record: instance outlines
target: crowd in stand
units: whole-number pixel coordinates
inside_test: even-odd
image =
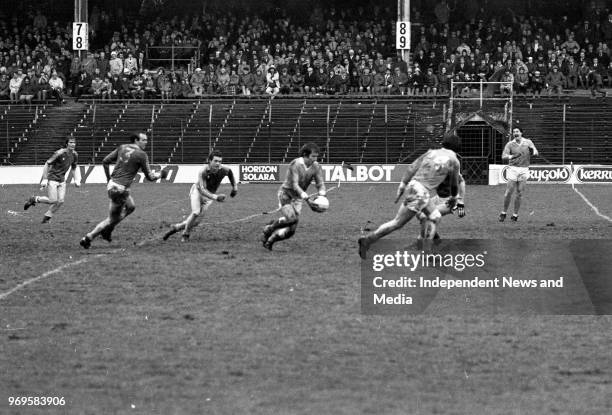
[[[90,13],[91,51],[79,54],[72,51],[71,22],[50,21],[40,10],[31,9],[18,16],[0,15],[0,100],[29,102],[53,98],[61,104],[66,94],[78,99],[85,95],[103,99],[191,98],[210,95],[353,94],[447,95],[452,82],[501,81],[500,94],[510,93],[510,83],[518,94],[559,94],[567,90],[585,89],[605,95],[604,87],[612,87],[612,10],[604,3],[593,1],[573,20],[566,15],[554,20],[543,15],[515,14],[511,11],[487,10],[485,0],[468,0],[465,8],[474,10],[470,15],[454,20],[458,5],[439,0],[429,14],[413,10],[412,55],[407,64],[395,50],[395,8],[378,6],[343,9],[315,7],[308,17],[298,18],[282,11],[253,15],[205,10],[202,14],[183,18],[157,16],[127,20],[120,9],[113,14],[95,7]],[[460,83],[455,85],[459,94],[471,94],[478,88],[478,84]]]

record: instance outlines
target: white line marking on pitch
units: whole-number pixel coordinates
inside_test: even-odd
[[[585,202],[595,213],[595,214],[604,219],[612,223],[612,218],[611,218],[606,215],[602,214],[596,206],[589,201],[587,197],[582,194],[579,190],[575,188],[574,184],[572,184],[572,188]]]
[[[48,277],[61,271],[67,268],[87,262],[91,257],[87,257],[76,261],[65,264],[52,270],[46,272],[36,277],[27,280],[19,284],[13,288],[1,294],[0,295],[0,300],[4,299],[15,292],[25,287],[38,281]],[[107,254],[98,254],[93,257],[99,257],[104,256]]]

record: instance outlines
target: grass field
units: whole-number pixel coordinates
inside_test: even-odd
[[[330,196],[332,207],[326,214],[304,213],[296,236],[267,252],[257,240],[267,216],[233,224],[199,227],[185,245],[177,235],[167,242],[159,240],[165,229],[188,212],[188,185],[168,185],[134,185],[133,193],[138,210],[116,229],[111,245],[97,238],[88,252],[78,245],[79,238],[106,215],[107,199],[102,184],[69,189],[65,206],[48,225],[39,224],[46,206],[36,206],[23,213],[23,202],[38,189],[34,186],[5,186],[0,188],[1,238],[0,291],[0,413],[137,414],[612,414],[612,316],[468,316],[455,314],[382,317],[360,315],[360,263],[355,244],[362,228],[383,222],[395,215],[394,185],[344,185]],[[597,216],[569,186],[529,185],[519,223],[497,223],[503,187],[469,186],[466,218],[446,217],[440,231],[444,238],[533,239],[612,239],[612,224]],[[204,222],[226,221],[276,208],[276,185],[243,185],[237,198],[211,207]],[[8,396],[65,396],[66,406],[38,408],[8,406]],[[607,216],[612,216],[612,193],[607,186],[580,186],[580,190]],[[410,222],[397,237],[414,238],[417,226]]]

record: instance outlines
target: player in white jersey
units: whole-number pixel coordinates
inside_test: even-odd
[[[450,195],[453,199],[457,197],[459,187],[460,165],[455,152],[460,149],[460,137],[453,135],[445,138],[441,149],[429,150],[409,166],[398,187],[395,202],[397,203],[405,192],[405,198],[399,209],[395,218],[381,225],[374,231],[358,239],[359,255],[365,260],[367,251],[372,244],[383,237],[402,227],[417,214],[422,211],[427,216],[428,227],[425,235],[426,239],[433,239],[436,231],[436,224],[441,216],[429,195],[434,193],[439,185],[449,177]]]
[[[503,210],[499,216],[499,221],[502,222],[506,219],[508,209],[511,202],[514,191],[517,193],[514,202],[514,212],[510,219],[515,222],[518,220],[518,213],[521,205],[522,197],[526,182],[529,176],[530,155],[538,156],[538,152],[532,141],[522,136],[522,129],[518,127],[513,127],[513,139],[508,142],[505,146],[502,155],[502,160],[508,160],[509,166],[507,172],[507,184],[504,196],[504,205]]]
[[[319,196],[326,196],[326,191],[322,169],[318,162],[319,148],[315,143],[307,143],[300,148],[299,156],[290,163],[285,181],[278,192],[279,206],[282,216],[264,227],[261,240],[264,247],[270,250],[275,242],[290,238],[296,232],[303,201],[310,205],[310,199],[306,191],[314,179]]]

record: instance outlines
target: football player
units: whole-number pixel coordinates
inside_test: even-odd
[[[274,243],[292,237],[296,231],[302,207],[304,200],[314,211],[316,206],[311,205],[311,201],[306,191],[314,179],[319,196],[326,196],[326,191],[322,169],[317,160],[320,151],[317,145],[313,143],[306,143],[299,149],[299,157],[293,160],[289,165],[285,181],[280,188],[277,195],[282,216],[265,226],[261,240],[263,245],[266,249],[271,250]]]
[[[209,207],[213,201],[224,202],[226,198],[226,194],[218,194],[216,193],[222,181],[225,177],[229,178],[232,188],[230,195],[232,198],[236,196],[238,191],[237,186],[232,170],[228,167],[222,165],[222,155],[220,151],[213,151],[208,157],[208,164],[201,169],[198,174],[198,181],[192,185],[189,196],[191,205],[191,214],[182,222],[172,225],[170,230],[163,236],[163,240],[167,240],[170,236],[183,229],[182,237],[181,241],[185,242],[189,240],[191,229],[197,226],[201,220],[203,214]]]
[[[502,160],[508,160],[509,166],[507,172],[507,184],[504,196],[504,205],[503,210],[499,216],[499,221],[502,222],[507,218],[507,211],[511,202],[513,193],[516,189],[516,196],[514,200],[514,212],[510,219],[515,222],[518,221],[518,213],[521,205],[522,197],[529,174],[530,157],[533,152],[534,157],[539,154],[532,141],[522,136],[522,129],[518,127],[513,127],[513,139],[505,145],[502,155]]]
[[[455,135],[445,137],[441,149],[432,149],[423,154],[409,166],[402,179],[397,190],[395,202],[396,204],[405,193],[405,197],[400,207],[395,218],[381,225],[374,231],[358,239],[360,257],[365,259],[367,251],[371,245],[381,238],[402,227],[421,211],[427,216],[428,224],[425,234],[425,239],[433,239],[436,231],[436,225],[441,216],[430,196],[442,182],[448,178],[450,187],[450,197],[456,198],[459,190],[460,164],[456,154],[460,147],[460,138]]]
[[[28,210],[32,206],[41,203],[50,205],[41,222],[46,224],[60,208],[63,205],[66,192],[66,174],[70,168],[73,176],[75,186],[80,188],[81,182],[81,176],[78,167],[78,155],[75,150],[76,146],[76,138],[68,138],[65,142],[65,147],[56,151],[46,162],[43,171],[41,179],[41,189],[46,188],[47,192],[47,196],[32,196],[24,203],[24,210]]]
[[[449,180],[450,176],[436,188],[436,193],[430,197],[432,202],[441,215],[444,216],[455,213],[456,211],[459,218],[463,218],[466,213],[464,201],[466,185],[462,175],[459,173],[459,187],[456,199],[450,196],[450,184]],[[427,215],[421,211],[417,216],[421,223],[421,232],[419,238],[424,238],[428,226],[431,226],[428,223]],[[437,231],[434,235],[433,239],[440,239],[439,233]]]
[[[118,224],[135,210],[135,203],[130,194],[130,187],[137,173],[141,170],[148,181],[156,181],[167,176],[167,171],[163,169],[160,174],[152,172],[149,165],[148,157],[144,150],[149,139],[145,133],[133,133],[130,138],[131,143],[121,145],[103,159],[103,166],[108,183],[107,191],[110,202],[108,218],[99,223],[94,229],[80,240],[80,245],[88,250],[92,241],[99,235],[110,243],[112,239],[112,232],[117,224]],[[109,165],[116,163],[111,176]]]

